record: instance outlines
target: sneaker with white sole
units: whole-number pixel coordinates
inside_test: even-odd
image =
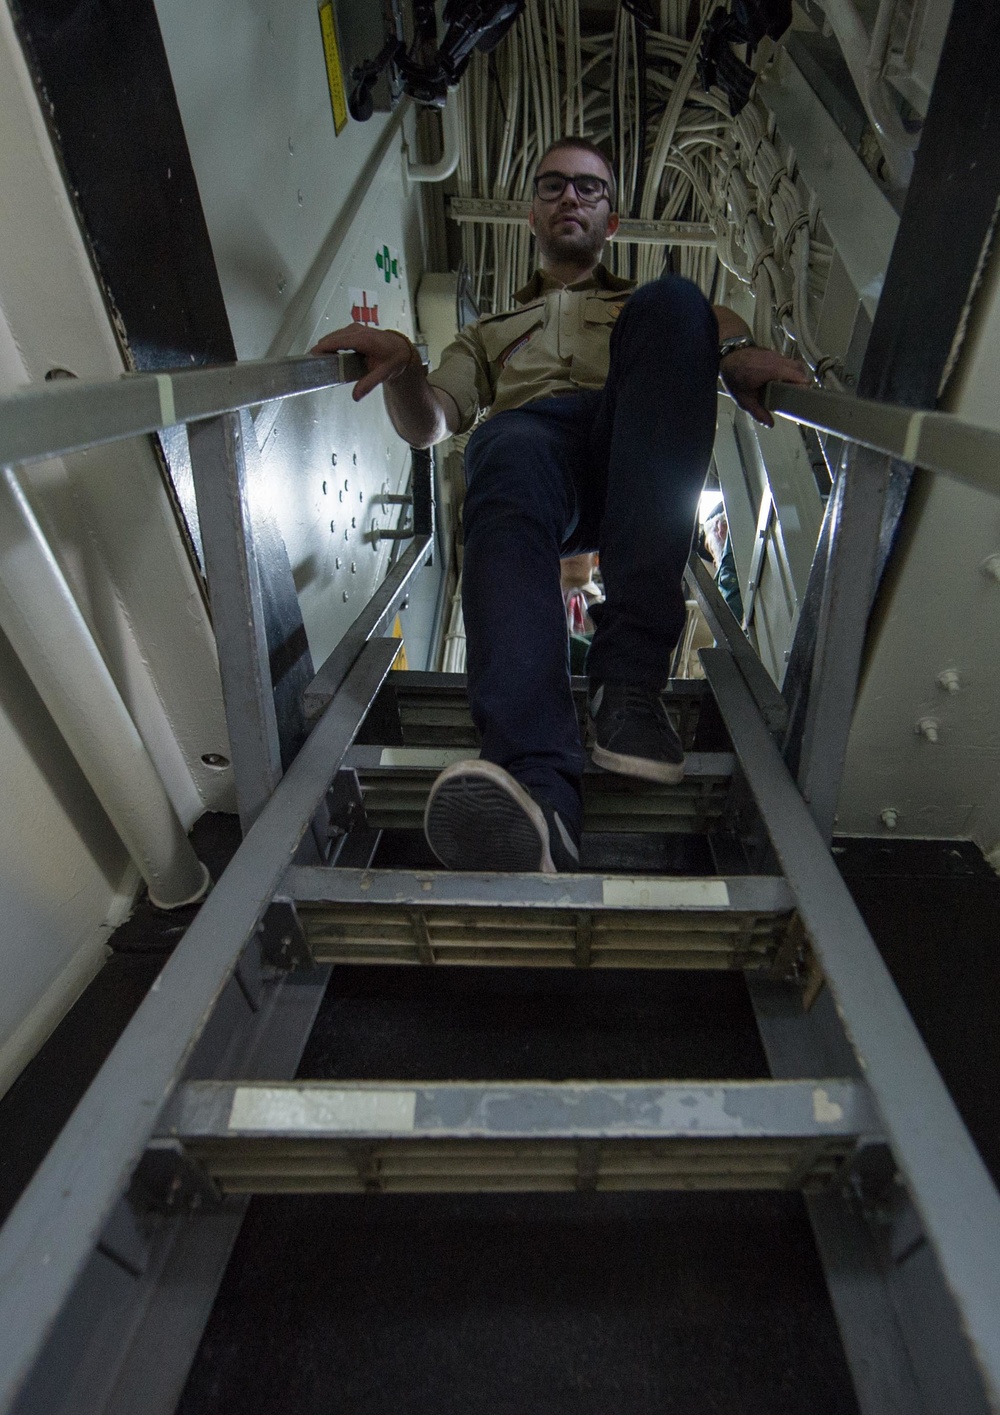
[[[682,744],[671,722],[659,690],[641,685],[605,682],[592,684],[588,707],[594,741],[591,754],[595,764],[611,772],[665,784],[677,784],[683,778],[685,760]]]
[[[439,775],[432,786],[425,813],[425,836],[436,857],[448,870],[486,872],[570,872],[579,869],[579,842],[575,833],[547,801],[532,794],[502,768],[488,761],[475,760],[453,763]]]

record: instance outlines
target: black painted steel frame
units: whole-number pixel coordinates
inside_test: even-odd
[[[993,232],[1000,186],[1000,75],[994,58],[1000,50],[1000,10],[992,0],[956,0],[946,36],[912,178],[859,379],[858,396],[928,410],[936,405]],[[913,468],[898,460],[874,457],[855,447],[836,478],[864,482],[853,494],[837,487],[830,498],[783,685],[791,716],[785,743],[785,759],[807,784],[821,777],[822,827],[830,830],[840,774],[811,759],[816,752],[843,763],[868,617],[900,525]],[[831,620],[830,608],[852,576],[859,575],[869,583],[867,604],[852,596],[851,616]],[[822,701],[833,694],[841,705],[838,712]],[[805,737],[811,738],[810,759],[802,759]]]

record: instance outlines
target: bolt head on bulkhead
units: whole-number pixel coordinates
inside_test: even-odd
[[[933,745],[939,742],[940,734],[940,725],[936,718],[929,717],[923,717],[915,724],[915,733]]]
[[[999,584],[1000,584],[1000,553],[994,553],[987,557],[982,563],[981,568],[983,573],[990,579]]]

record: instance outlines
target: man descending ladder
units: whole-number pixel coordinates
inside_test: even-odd
[[[459,335],[429,378],[405,335],[355,327],[334,331],[316,346],[317,354],[352,349],[365,357],[368,372],[354,387],[357,400],[381,384],[392,423],[410,444],[422,448],[479,425],[467,447],[463,597],[472,716],[482,736],[481,758],[449,764],[432,788],[425,819],[428,842],[447,869],[571,871],[579,862],[584,756],[567,670],[566,629],[558,575],[558,557],[598,549],[607,599],[592,612],[597,628],[587,664],[594,763],[610,771],[670,785],[684,776],[684,751],[660,697],[685,617],[682,577],[690,549],[696,508],[713,448],[718,370],[738,402],[763,423],[772,421],[759,399],[767,381],[809,382],[801,364],[755,346],[745,322],[727,307],[711,308],[692,282],[671,275],[640,288],[609,274],[599,257],[618,227],[613,170],[604,152],[583,138],[569,136],[550,146],[537,165],[529,223],[538,243],[539,270],[515,298],[519,308],[482,319]]]
[[[691,411],[713,395],[716,328],[700,295],[672,279],[627,297],[595,272],[550,257],[593,237],[592,263],[613,221],[602,161],[577,141],[543,158],[533,216],[544,260],[527,322],[483,321],[428,383],[396,335],[345,333],[371,363],[354,396],[384,382],[428,444],[492,401],[492,416],[473,440],[468,603],[479,613],[469,718],[460,680],[428,683],[424,736],[414,725],[414,677],[389,674],[399,644],[379,637],[432,543],[421,533],[320,670],[326,709],[276,787],[257,741],[277,739],[260,595],[246,515],[245,452],[234,411],[354,378],[342,360],[295,360],[28,390],[0,404],[0,481],[11,531],[28,511],[11,469],[179,421],[202,426],[192,443],[195,482],[214,489],[200,521],[208,565],[225,544],[240,573],[208,576],[221,660],[242,686],[250,643],[253,689],[226,692],[230,723],[255,715],[260,733],[234,732],[234,765],[256,788],[243,843],[77,1106],[0,1233],[0,1412],[172,1412],[250,1192],[771,1187],[804,1191],[863,1415],[987,1415],[1000,1409],[1000,1200],[775,742],[785,704],[737,629],[725,648],[727,613],[711,583],[700,585],[721,646],[703,653],[707,684],[675,686],[661,709],[668,640],[629,599],[632,568],[615,540],[634,524],[631,495],[679,557],[653,566],[668,602],[683,563],[700,471]],[[367,960],[435,967],[448,963],[731,969],[746,972],[771,1078],[444,1081],[298,1078],[299,1060],[328,979],[323,965]],[[538,869],[571,861],[578,813],[582,757],[564,668],[564,633],[537,683],[532,665],[547,641],[546,573],[558,606],[558,551],[600,542],[610,591],[589,685],[598,746],[618,772],[587,771],[587,869],[552,879]],[[426,815],[437,857],[455,865],[504,864],[506,872],[451,874],[375,853],[380,828],[419,825]],[[795,367],[747,347],[723,358],[733,392],[759,415],[755,386]],[[700,872],[669,854],[666,822],[712,835]],[[574,462],[578,425],[606,439],[602,456]],[[488,752],[483,766],[442,761],[473,746],[473,720]],[[527,419],[534,432],[501,458],[502,431]],[[672,397],[653,396],[631,371],[644,361]],[[606,368],[596,368],[593,340],[614,323]],[[494,583],[484,574],[499,543],[513,559]],[[826,983],[810,1010],[802,974]],[[655,351],[683,330],[670,361]],[[496,618],[500,596],[516,641]],[[327,823],[344,839],[331,858]],[[655,540],[640,526],[635,556]],[[459,367],[472,379],[463,408]]]

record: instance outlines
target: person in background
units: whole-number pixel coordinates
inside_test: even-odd
[[[712,510],[703,522],[705,544],[713,563],[716,583],[722,595],[735,617],[742,623],[743,617],[743,607],[738,577],[724,505],[721,501]]]

